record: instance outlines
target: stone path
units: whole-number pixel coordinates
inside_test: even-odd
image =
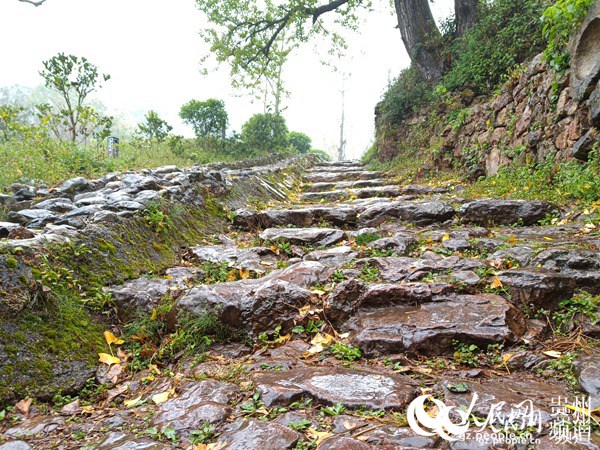
[[[57,448],[140,449],[186,448],[237,449],[376,449],[429,448],[458,449],[527,448],[480,442],[446,442],[436,435],[419,436],[406,423],[407,405],[421,394],[431,394],[449,406],[469,405],[475,393],[479,398],[473,414],[485,419],[493,403],[506,402],[496,415],[495,425],[510,434],[509,426],[500,423],[516,411],[527,414],[525,401],[531,400],[545,427],[532,435],[540,441],[527,449],[571,448],[550,441],[551,401],[560,396],[591,395],[594,409],[600,405],[600,356],[593,339],[600,338],[600,328],[589,316],[573,314],[561,342],[543,314],[560,309],[560,302],[584,290],[591,295],[600,295],[600,238],[573,224],[539,226],[539,221],[561,210],[548,202],[498,199],[463,199],[453,186],[398,186],[384,173],[367,171],[360,163],[320,163],[305,172],[303,191],[290,202],[261,210],[237,209],[231,233],[223,244],[190,248],[184,266],[168,270],[165,277],[145,278],[106,288],[112,295],[123,318],[152,313],[166,293],[176,292],[176,313],[180,318],[213,315],[236,331],[239,340],[216,344],[203,360],[182,360],[151,373],[145,369],[108,386],[112,401],[55,414],[43,409],[1,433],[6,442],[0,449]],[[131,180],[131,193],[112,195],[109,175],[100,194],[39,202],[15,218],[24,223],[43,223],[58,214],[71,224],[81,208],[137,209],[158,189],[151,174]],[[223,267],[245,274],[241,279],[208,284],[211,267]],[[580,348],[585,344],[571,377],[555,365],[561,356]],[[589,443],[578,443],[572,448],[593,449],[600,447],[600,436],[596,427]],[[152,396],[169,391],[168,401],[154,405]],[[59,189],[77,191],[79,184],[72,180]],[[175,171],[166,171],[174,187],[180,181]],[[97,210],[91,217],[107,217]]]

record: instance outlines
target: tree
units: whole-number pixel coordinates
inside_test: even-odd
[[[101,87],[100,82],[110,80],[110,75],[105,74],[99,75],[97,66],[93,65],[86,58],[61,53],[42,63],[45,69],[39,72],[44,79],[47,87],[56,91],[61,95],[63,103],[55,114],[60,117],[70,140],[74,142],[80,137],[87,138],[89,134],[87,131],[94,128],[92,120],[96,120],[96,125],[105,128],[109,121],[103,119],[90,107],[84,104],[88,95]],[[102,133],[106,135],[107,131]]]
[[[151,110],[146,114],[144,122],[138,124],[138,133],[149,140],[155,139],[159,142],[162,142],[168,135],[172,131],[173,127],[166,122],[165,120],[161,119],[155,111]]]
[[[285,120],[282,116],[273,114],[265,113],[267,114],[256,114],[249,119],[242,127],[241,139],[245,146],[255,152],[274,152],[279,151],[287,147],[288,143],[287,137],[288,131]]]
[[[211,46],[210,50],[220,62],[228,61],[233,76],[245,73],[254,78],[264,74],[275,80],[276,70],[286,60],[292,47],[286,44],[286,39],[296,44],[303,43],[318,35],[331,37],[334,51],[344,48],[345,42],[335,30],[341,26],[354,30],[358,28],[358,11],[371,7],[371,1],[351,0],[332,0],[328,3],[320,4],[318,0],[296,0],[255,2],[251,0],[196,0],[199,9],[205,13],[214,27],[204,30],[203,36]],[[445,71],[445,58],[439,29],[436,25],[427,0],[393,0],[402,40],[411,60],[423,78],[431,82],[437,82]],[[477,8],[472,7],[477,0],[455,0],[456,18],[462,32],[476,21]],[[322,17],[327,14],[334,17],[332,23],[326,25]]]
[[[215,99],[209,99],[205,101],[192,100],[182,106],[179,114],[183,122],[192,126],[198,139],[204,139],[209,138],[215,140],[224,140],[228,125],[228,115],[226,111],[224,101]]]
[[[312,141],[310,137],[303,133],[294,131],[290,131],[288,135],[288,144],[301,154],[308,153],[311,149],[312,145]]]

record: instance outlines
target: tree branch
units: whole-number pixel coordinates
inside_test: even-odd
[[[28,3],[33,5],[36,7],[37,7],[43,4],[46,0],[38,0],[36,1],[32,0],[19,0],[17,1]]]
[[[322,14],[332,11],[349,2],[351,0],[335,0],[330,3],[320,6],[316,8],[307,10],[306,12],[312,15],[313,23],[314,24]]]

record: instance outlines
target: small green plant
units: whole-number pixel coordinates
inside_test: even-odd
[[[162,433],[161,433],[164,438],[173,443],[176,443],[178,440],[178,436],[174,428],[172,427],[167,427],[163,429]]]
[[[343,282],[345,279],[345,277],[341,269],[336,269],[331,276],[331,281],[336,284]]]
[[[356,244],[360,246],[364,246],[368,244],[377,240],[381,239],[381,236],[375,233],[364,233],[356,236],[355,239]]]
[[[480,350],[478,346],[473,344],[467,344],[454,340],[453,343],[456,349],[453,355],[454,359],[457,363],[473,367],[477,367],[480,361],[479,356]]]
[[[324,322],[320,320],[316,321],[312,320],[310,320],[307,324],[306,326],[297,326],[292,329],[292,333],[296,333],[300,334],[305,332],[313,334],[317,333],[324,324]]]
[[[260,392],[255,392],[248,402],[241,403],[240,408],[244,414],[248,416],[252,416],[256,415],[258,410],[265,407],[265,403],[260,400]]]
[[[151,201],[146,204],[146,209],[142,212],[145,222],[158,234],[168,232],[173,225],[173,221],[166,212],[162,204],[156,201]]]
[[[309,450],[317,448],[317,444],[316,441],[310,442],[302,439],[300,440],[299,440],[294,448],[294,450]]]
[[[216,426],[208,422],[204,422],[200,428],[192,431],[189,438],[191,444],[197,445],[198,444],[207,444],[213,441],[218,437],[219,433],[216,432]]]
[[[338,402],[333,405],[324,407],[321,408],[321,410],[325,415],[330,416],[337,416],[345,413],[347,410],[344,404],[340,402]]]
[[[565,381],[571,388],[578,389],[578,384],[577,377],[574,372],[574,362],[578,355],[576,352],[569,352],[562,355],[560,358],[550,361],[547,368],[554,371],[554,376],[559,379]]]
[[[369,263],[367,262],[361,271],[360,275],[359,276],[363,281],[368,282],[372,282],[376,281],[379,275],[379,269],[378,269],[374,267],[370,267]]]
[[[558,310],[554,313],[552,317],[556,323],[557,329],[563,332],[569,332],[572,326],[572,320],[577,316],[585,316],[589,318],[592,324],[596,324],[600,318],[598,314],[600,307],[600,296],[593,296],[585,291],[579,291],[570,299],[564,300],[559,303]]]
[[[289,405],[290,409],[299,410],[303,410],[310,409],[312,406],[312,399],[310,398],[304,398],[298,401],[294,402],[293,402]]]
[[[362,356],[361,352],[359,348],[345,343],[339,342],[335,342],[329,347],[329,351],[338,359],[345,361],[351,362],[361,358]]]
[[[287,425],[291,428],[297,431],[300,431],[305,430],[311,426],[311,421],[307,419],[303,419],[296,422],[291,422]]]

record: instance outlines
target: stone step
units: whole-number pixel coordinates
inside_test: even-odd
[[[256,211],[244,209],[237,210],[233,219],[234,226],[246,230],[252,230],[258,228],[266,228],[278,226],[286,226],[309,227],[325,222],[338,227],[352,227],[356,225],[358,211],[361,209],[351,205],[341,205],[332,207],[322,206],[317,206],[304,208],[290,209],[270,209],[262,211]]]
[[[308,202],[313,201],[332,201],[345,199],[358,198],[387,197],[398,197],[402,195],[403,190],[400,186],[392,185],[386,185],[382,186],[368,187],[353,189],[343,189],[330,191],[310,192],[305,192],[299,196],[299,200]]]
[[[351,166],[358,167],[364,167],[364,164],[357,160],[346,160],[346,161],[324,162],[319,162],[315,164],[315,166],[322,167],[347,167]]]
[[[339,172],[316,171],[311,173],[306,174],[302,179],[306,182],[339,182],[357,180],[369,180],[381,178],[385,176],[383,172],[352,170],[351,171]]]
[[[389,180],[381,178],[382,179],[364,180],[333,182],[323,182],[308,184],[302,187],[304,191],[318,192],[338,190],[343,189],[347,189],[371,187],[384,186],[389,184]]]
[[[309,173],[340,173],[351,172],[359,170],[364,170],[364,166],[360,165],[344,165],[342,166],[319,166],[311,168],[306,171]]]
[[[294,244],[317,246],[326,246],[334,244],[341,241],[346,237],[346,233],[338,229],[332,228],[267,228],[258,236],[263,240],[272,242],[276,242],[282,240]]]
[[[366,356],[406,353],[413,355],[419,354],[428,356],[451,355],[456,349],[455,341],[485,347],[490,344],[516,343],[526,331],[525,318],[519,310],[500,296],[493,294],[479,294],[475,295],[457,295],[444,300],[428,302],[412,305],[395,306],[356,314],[345,324],[344,329],[350,331],[350,340],[356,344]]]

